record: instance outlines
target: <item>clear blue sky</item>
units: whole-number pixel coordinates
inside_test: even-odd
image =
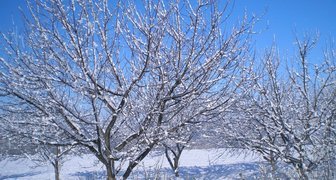
[[[261,35],[257,35],[255,43],[258,50],[268,48],[274,40],[277,43],[281,53],[287,54],[291,55],[294,49],[294,42],[295,32],[300,38],[305,33],[312,33],[319,31],[320,35],[320,39],[318,48],[320,49],[327,45],[325,41],[336,37],[336,0],[235,0],[234,5],[233,16],[241,16],[243,11],[247,10],[248,14],[253,14],[260,15],[265,14],[262,18],[257,27],[257,31],[262,31]],[[0,0],[0,31],[5,32],[12,27],[12,20],[14,20],[19,27],[21,15],[18,6],[22,7],[25,5],[24,0]],[[313,60],[317,63],[318,59]],[[315,51],[312,56],[316,53]]]
[[[269,47],[274,39],[281,53],[287,56],[286,54],[292,56],[295,49],[294,43],[296,34],[301,39],[305,33],[315,34],[318,31],[320,35],[320,39],[317,47],[310,57],[311,61],[316,63],[319,61],[320,53],[319,51],[327,45],[326,41],[330,41],[336,37],[336,0],[235,0],[235,12],[242,12],[245,8],[250,13],[254,12],[257,15],[261,15],[265,13],[261,21],[258,25],[258,30],[262,30],[265,29],[256,39],[257,48],[261,49]]]

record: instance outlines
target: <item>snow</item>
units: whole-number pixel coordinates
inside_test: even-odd
[[[232,155],[225,150],[227,149],[194,149],[192,150],[187,150],[183,151],[180,161],[180,165],[184,167],[195,167],[193,166],[201,167],[205,167],[213,165],[233,164],[242,163],[253,162],[257,162],[261,160],[254,154],[248,152],[242,153],[240,154],[242,155]],[[164,155],[158,156],[160,155],[153,156],[153,155],[149,158],[144,159],[144,163],[148,166],[153,166],[160,162],[162,163],[162,167],[166,167],[169,168],[169,164],[166,160]]]
[[[246,152],[239,155],[232,155],[223,151],[226,149],[194,149],[192,150],[185,150],[181,157],[179,171],[182,177],[203,177],[207,179],[212,178],[220,179],[225,178],[238,178],[240,173],[244,172],[246,176],[257,173],[258,167],[258,162],[260,162],[260,158],[252,153]],[[54,172],[53,167],[49,164],[39,166],[33,162],[27,159],[21,159],[13,160],[8,158],[0,161],[0,179],[54,179]],[[104,179],[104,166],[92,155],[84,155],[81,157],[69,157],[68,159],[61,168],[61,179],[65,179],[69,180],[74,179]],[[160,176],[173,177],[173,173],[164,155],[157,152],[153,152],[140,163],[131,176],[130,179],[134,179],[148,177],[145,172],[154,174],[159,169],[161,173]]]

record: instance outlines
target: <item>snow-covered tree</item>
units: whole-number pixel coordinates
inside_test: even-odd
[[[75,147],[73,146],[63,146],[51,145],[47,145],[39,144],[37,148],[36,147],[37,153],[32,156],[28,154],[28,158],[38,163],[38,165],[47,163],[51,164],[54,169],[55,180],[60,180],[61,168],[64,163],[66,159],[66,155]]]
[[[223,105],[231,101],[231,96],[245,80],[245,66],[249,51],[249,39],[254,20],[244,18],[235,26],[226,24],[229,15],[226,11],[227,6],[215,1],[156,1],[148,0],[138,3],[120,1],[114,2],[106,0],[95,1],[79,0],[33,0],[27,2],[30,13],[25,14],[25,34],[8,33],[2,35],[5,44],[2,49],[0,65],[1,123],[10,122],[11,131],[16,131],[25,136],[45,144],[60,146],[79,144],[89,149],[106,167],[108,179],[114,179],[118,176],[128,177],[134,168],[161,141],[181,128],[196,121],[210,119],[225,109]],[[65,132],[61,137],[52,132],[54,128]],[[126,167],[126,171],[120,171],[122,167]],[[182,114],[184,118],[175,118]]]
[[[4,118],[0,125],[1,125],[3,140],[9,144],[4,146],[8,152],[2,152],[5,158],[19,158],[25,157],[35,162],[37,165],[50,164],[53,166],[55,174],[55,179],[58,180],[60,179],[60,171],[61,167],[65,160],[65,157],[68,153],[71,150],[78,144],[74,141],[72,144],[66,143],[48,143],[51,142],[62,142],[62,140],[66,140],[71,137],[66,135],[64,131],[56,126],[51,126],[40,124],[32,119],[26,119],[18,116],[14,116],[15,119],[9,118],[11,113],[7,114],[3,113],[2,115],[6,115],[8,118]],[[37,132],[37,130],[41,130],[44,132]],[[7,110],[5,107],[4,109],[5,113]],[[11,153],[14,149],[15,153]],[[80,153],[76,153],[77,155]]]
[[[325,162],[333,163],[335,159],[328,155],[335,153],[335,106],[332,105],[335,102],[336,78],[335,54],[329,53],[325,54],[323,63],[314,66],[308,63],[308,54],[315,45],[316,39],[308,38],[301,41],[297,40],[298,51],[298,55],[295,62],[298,62],[291,67],[287,64],[287,70],[280,68],[280,58],[274,49],[267,53],[264,58],[263,63],[262,75],[253,82],[254,86],[241,100],[237,102],[228,118],[235,122],[226,126],[229,130],[228,137],[239,142],[249,148],[260,153],[272,166],[272,171],[275,172],[277,163],[281,161],[292,165],[301,179],[307,179],[312,176],[311,172],[316,169]]]
[[[179,165],[181,156],[186,147],[190,146],[190,142],[193,136],[193,131],[191,131],[189,127],[181,129],[177,129],[173,136],[171,137],[166,138],[166,140],[162,142],[164,149],[164,153],[167,160],[176,177],[179,177]]]

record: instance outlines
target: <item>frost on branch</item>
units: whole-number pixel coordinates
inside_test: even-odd
[[[28,3],[30,12],[26,17],[26,36],[19,36],[24,45],[13,41],[12,34],[3,35],[6,45],[3,50],[5,54],[0,63],[1,71],[0,82],[1,100],[3,104],[1,113],[3,122],[10,122],[8,128],[26,137],[40,142],[62,146],[77,144],[90,150],[106,167],[108,177],[114,179],[117,174],[127,178],[135,166],[160,142],[168,138],[169,134],[197,123],[213,120],[226,110],[233,98],[238,86],[242,85],[246,79],[246,60],[248,59],[250,30],[254,22],[246,19],[231,31],[223,29],[226,11],[215,2],[199,2],[179,1],[161,2],[147,1],[143,4],[134,4],[130,2],[94,1],[75,0],[69,1],[48,0],[44,1],[37,0],[32,3]],[[54,128],[63,131],[62,135],[51,133]],[[120,172],[121,164],[127,164],[126,171]]]
[[[331,52],[326,52],[324,62],[318,66],[312,66],[308,61],[309,57],[308,54],[315,45],[311,38],[307,38],[302,41],[298,40],[298,52],[297,59],[293,60],[298,66],[281,69],[280,62],[282,62],[274,49],[272,49],[265,54],[263,61],[262,72],[251,82],[252,86],[242,98],[242,99],[232,106],[232,112],[223,117],[224,121],[222,134],[229,143],[239,143],[243,147],[253,150],[261,154],[265,160],[270,163],[273,178],[277,178],[278,166],[280,162],[288,163],[297,173],[298,177],[305,179],[313,177],[313,173],[318,173],[320,177],[332,177],[335,151],[335,84],[336,73],[335,69],[331,70],[335,63],[335,57]],[[323,175],[320,174],[323,169]]]

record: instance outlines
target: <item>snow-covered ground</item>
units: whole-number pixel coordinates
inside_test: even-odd
[[[180,173],[182,178],[191,179],[233,179],[241,177],[252,179],[255,174],[259,171],[259,165],[260,159],[258,156],[251,153],[241,153],[241,155],[233,155],[230,153],[224,151],[224,149],[197,149],[193,150],[185,150],[181,156],[180,167]],[[36,164],[28,159],[19,159],[17,160],[9,159],[0,161],[0,179],[54,179],[54,171],[51,165],[40,166]],[[67,160],[61,168],[61,179],[71,180],[72,179],[104,179],[105,174],[103,165],[99,163],[95,157],[91,155],[84,155],[81,157],[72,157]],[[174,177],[167,161],[164,155],[156,153],[152,153],[142,162],[138,166],[129,179],[136,179],[153,178],[154,175],[159,175],[161,179],[168,179]]]

